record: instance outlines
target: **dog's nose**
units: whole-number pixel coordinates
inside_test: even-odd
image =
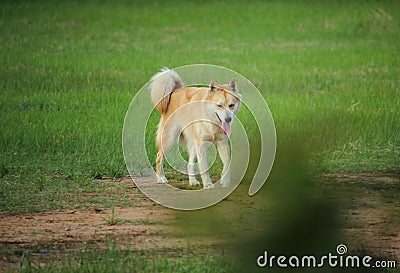
[[[231,122],[232,118],[228,116],[228,117],[225,118],[225,122],[227,123]]]

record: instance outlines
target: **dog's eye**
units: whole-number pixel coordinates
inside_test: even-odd
[[[217,104],[217,107],[220,108],[223,106],[221,104]]]
[[[229,108],[233,108],[235,105],[236,104],[231,104],[230,103]]]

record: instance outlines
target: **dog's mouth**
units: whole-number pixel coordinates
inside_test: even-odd
[[[221,124],[221,128],[224,134],[228,136],[230,135],[231,128],[231,124],[226,122],[222,121],[218,114],[215,112],[216,115]]]

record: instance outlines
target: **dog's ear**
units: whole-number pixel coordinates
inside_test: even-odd
[[[216,80],[212,79],[209,86],[210,87],[210,91],[215,91],[217,88],[217,84]]]
[[[229,81],[228,86],[229,90],[236,93],[238,91],[237,89],[236,82],[234,78],[233,78]]]

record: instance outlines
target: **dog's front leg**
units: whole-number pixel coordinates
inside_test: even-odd
[[[199,181],[196,179],[195,170],[196,149],[196,148],[193,144],[189,149],[189,159],[188,166],[189,184],[191,186],[195,186],[200,185]]]
[[[230,148],[227,137],[225,137],[225,138],[217,143],[217,147],[219,155],[223,164],[223,170],[222,170],[220,183],[221,183],[223,187],[225,187],[229,186],[230,182]]]
[[[214,186],[209,175],[208,170],[207,158],[206,157],[207,144],[205,141],[196,147],[197,149],[197,160],[199,165],[199,169],[201,176],[203,184],[203,188],[206,189],[214,188]]]

